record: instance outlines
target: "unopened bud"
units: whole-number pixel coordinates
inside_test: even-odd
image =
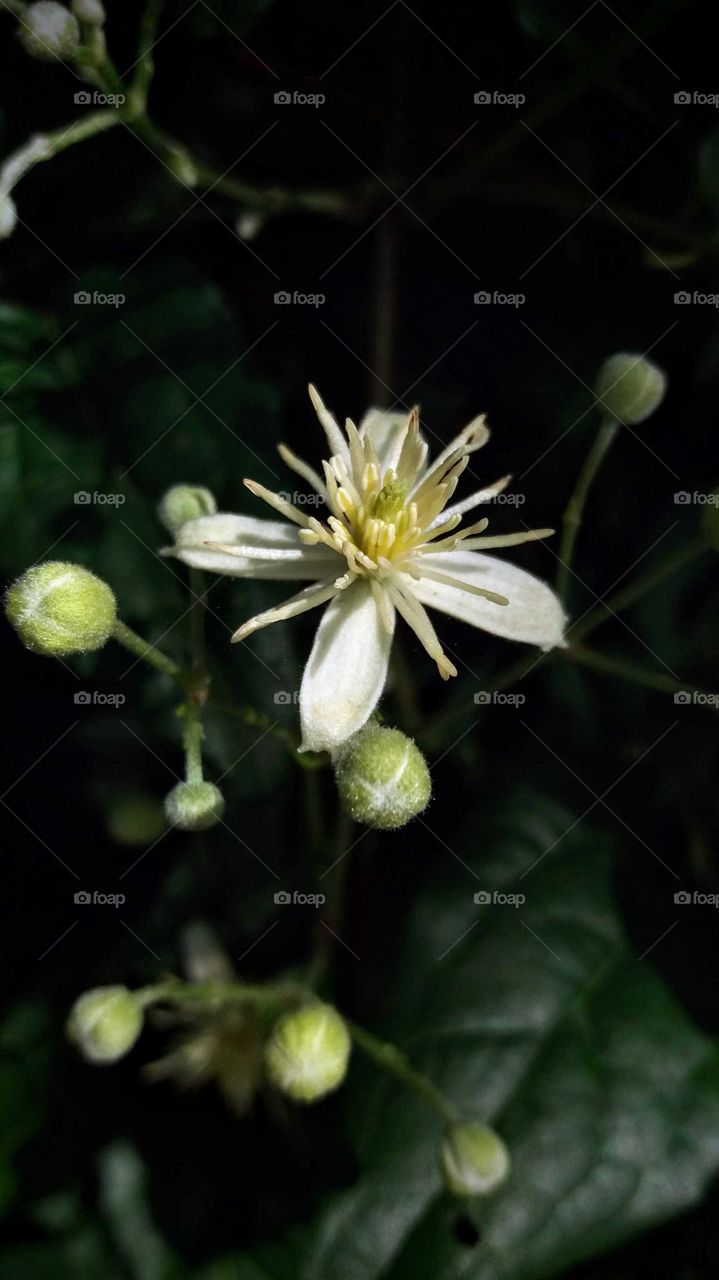
[[[374,721],[367,725],[344,746],[336,762],[335,775],[342,802],[354,821],[384,829],[396,829],[402,827],[425,808],[430,798],[431,782],[427,763],[414,741],[399,730],[380,726]]]
[[[76,564],[61,562],[47,562],[27,570],[10,588],[6,597],[5,608],[8,619],[28,648],[39,653],[58,656],[99,649],[109,639],[116,621],[116,599],[110,587],[88,570]]]
[[[173,536],[189,521],[203,516],[214,515],[217,510],[217,505],[214,497],[210,490],[201,486],[177,485],[170,488],[164,495],[158,507],[158,516],[161,522]]]
[[[26,8],[20,21],[18,36],[27,53],[40,60],[49,61],[71,59],[77,53],[80,43],[80,30],[77,20],[69,10],[54,0],[39,0]]]
[[[506,1146],[500,1137],[489,1127],[478,1123],[467,1122],[453,1125],[448,1128],[441,1151],[440,1160],[446,1182],[451,1192],[458,1196],[478,1196],[490,1193],[505,1180],[510,1168],[510,1158]]]
[[[333,1006],[317,1002],[283,1016],[275,1026],[265,1050],[265,1068],[270,1081],[294,1100],[308,1103],[316,1101],[338,1087],[345,1078],[351,1047],[350,1037],[345,1022]]]
[[[89,25],[99,26],[104,24],[106,15],[104,7],[101,0],[73,0],[72,7],[72,11],[79,22]]]
[[[174,826],[185,831],[202,831],[211,828],[221,819],[225,805],[224,798],[218,788],[209,782],[179,782],[165,798],[164,807],[167,819]]]
[[[8,238],[14,231],[17,224],[18,217],[15,203],[10,193],[0,194],[0,240]]]
[[[116,1062],[132,1049],[141,1032],[143,1024],[143,1012],[137,1000],[127,988],[121,985],[96,988],[88,991],[78,998],[72,1008],[67,1024],[67,1035],[87,1060],[95,1064],[110,1064]]]
[[[623,423],[634,425],[642,422],[654,412],[664,398],[667,382],[665,373],[643,355],[622,352],[609,357],[602,365],[595,384],[594,393],[602,408],[612,417]]]

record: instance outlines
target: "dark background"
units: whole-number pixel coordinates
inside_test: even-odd
[[[444,442],[478,411],[487,411],[494,437],[477,465],[485,481],[511,470],[526,504],[497,510],[492,529],[557,524],[597,423],[589,389],[601,361],[615,350],[646,351],[669,373],[669,395],[654,419],[620,438],[594,492],[578,548],[572,605],[581,614],[638,560],[655,566],[699,527],[698,507],[674,503],[675,492],[711,489],[716,481],[718,323],[712,306],[676,306],[676,290],[717,290],[717,113],[711,106],[674,104],[678,89],[719,91],[710,4],[597,5],[531,69],[583,10],[581,4],[537,3],[362,6],[215,3],[167,4],[151,100],[154,119],[221,174],[248,150],[232,174],[265,185],[332,188],[347,196],[346,218],[292,212],[273,218],[247,246],[234,233],[237,205],[217,190],[196,201],[124,126],[37,167],[15,192],[22,225],[0,250],[2,302],[35,315],[21,350],[15,313],[2,313],[3,425],[28,422],[41,440],[24,438],[21,488],[2,503],[4,581],[47,552],[91,564],[114,584],[126,622],[159,638],[187,608],[181,577],[151,554],[166,540],[152,509],[171,482],[208,483],[222,508],[263,515],[241,484],[243,475],[290,488],[273,450],[279,438],[316,461],[322,444],[304,388],[311,378],[338,415],[360,416],[369,402],[420,406],[428,434]],[[92,1072],[61,1045],[62,1019],[78,991],[105,981],[141,982],[178,964],[178,933],[193,915],[210,919],[234,957],[259,938],[273,911],[263,867],[222,830],[191,839],[171,834],[127,877],[127,909],[74,908],[77,888],[112,889],[138,854],[108,835],[108,806],[115,791],[163,796],[182,767],[171,695],[114,648],[67,668],[24,652],[7,626],[1,631],[6,751],[2,916],[8,999],[47,1006],[53,1047],[40,1131],[23,1149],[19,1167],[27,1204],[71,1183],[92,1201],[94,1153],[116,1134],[130,1135],[152,1168],[152,1205],[164,1233],[184,1256],[200,1262],[308,1216],[319,1192],[353,1177],[352,1157],[336,1133],[334,1103],[288,1130],[268,1127],[263,1107],[239,1131],[209,1091],[186,1098],[138,1080],[149,1044],[110,1073]],[[432,828],[449,831],[466,796],[480,804],[524,776],[581,812],[674,723],[670,736],[613,792],[612,808],[693,887],[718,890],[715,717],[698,707],[675,712],[670,698],[561,664],[527,677],[525,718],[572,768],[567,770],[504,710],[474,708],[471,693],[516,655],[494,640],[443,618],[441,633],[462,664],[460,679],[447,690],[411,635],[402,636],[420,709],[415,727],[430,756],[442,755],[476,718],[480,723],[436,768]],[[392,964],[408,866],[419,880],[442,875],[437,847],[415,826],[391,840],[370,834],[353,869],[345,935],[356,951],[373,953],[360,975],[341,951],[335,958],[344,1007],[371,1021]],[[282,746],[218,715],[207,744],[212,777],[249,752],[227,780],[228,803],[245,838],[293,883],[303,860],[297,823],[303,784]],[[716,592],[708,559],[659,587],[623,624],[604,624],[600,644],[656,670],[665,662],[690,681],[716,685]],[[226,634],[273,589],[224,582],[212,591],[209,637],[220,680],[274,719],[276,687],[297,688],[313,619],[253,636],[256,659],[240,664]],[[76,116],[74,80],[63,68],[31,63],[12,37],[12,18],[1,15],[2,153]],[[573,1276],[710,1276],[717,1247],[715,1194],[703,1209]],[[664,869],[621,824],[598,810],[617,842],[617,888],[631,940],[641,954],[675,918]],[[706,1030],[717,1031],[715,914],[707,907],[653,950],[651,959]],[[314,926],[305,916],[279,929],[247,958],[242,973],[262,977],[308,957]],[[120,72],[134,61],[139,5],[109,12],[108,40]],[[73,706],[73,692],[87,686],[125,695],[123,711]],[[126,294],[122,308],[77,308],[72,297],[79,287]],[[552,579],[557,561],[546,546],[523,549],[517,562]],[[125,494],[123,508],[73,505],[73,492],[98,489]],[[12,1242],[31,1240],[35,1227],[21,1200],[8,1219]],[[478,289],[525,293],[523,306],[474,305]],[[322,107],[274,104],[279,88],[327,95]],[[527,95],[522,108],[472,102],[483,88]],[[321,307],[275,305],[278,289],[326,295]],[[455,708],[442,741],[432,735],[430,716]],[[182,653],[183,623],[162,641],[169,653]],[[333,784],[324,774],[315,783],[326,810]],[[397,692],[388,697],[389,723],[402,723]],[[409,195],[367,232],[373,222],[428,169]]]

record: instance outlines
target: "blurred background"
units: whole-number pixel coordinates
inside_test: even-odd
[[[216,698],[207,720],[208,777],[223,778],[228,826],[197,837],[165,832],[160,802],[183,768],[173,689],[116,647],[67,664],[33,656],[2,626],[6,761],[3,794],[5,1019],[0,1032],[1,1183],[7,1275],[167,1277],[436,1276],[709,1277],[716,1252],[719,1099],[716,908],[675,905],[675,891],[717,892],[716,712],[561,659],[539,663],[512,689],[524,702],[476,704],[522,652],[443,616],[438,628],[461,671],[449,689],[406,628],[382,714],[416,736],[433,766],[435,797],[425,819],[394,835],[338,827],[332,773],[298,770],[288,749],[314,616],[269,629],[230,649],[229,634],[247,616],[287,594],[280,585],[223,580],[209,589],[207,631]],[[316,464],[325,445],[305,391],[311,379],[340,419],[373,405],[420,409],[436,449],[483,410],[494,434],[473,466],[486,483],[511,470],[517,502],[489,509],[492,532],[558,524],[598,425],[591,388],[601,362],[618,349],[648,354],[668,373],[668,395],[654,418],[620,435],[589,501],[575,561],[570,610],[577,618],[634,575],[654,572],[700,533],[704,496],[717,485],[719,137],[711,5],[674,0],[584,7],[561,0],[342,7],[253,0],[177,0],[164,6],[150,101],[151,118],[226,182],[189,189],[128,123],[37,165],[16,189],[20,226],[0,247],[0,553],[4,583],[48,556],[85,563],[112,583],[125,621],[181,660],[188,644],[187,583],[181,565],[157,556],[166,540],[155,506],[173,482],[208,485],[222,510],[265,514],[241,483],[248,475],[274,489],[294,488],[274,449],[280,439]],[[277,908],[277,889],[308,890],[353,842],[341,929],[331,957],[333,999],[352,1017],[395,1036],[461,1097],[503,1117],[532,1174],[483,1218],[451,1208],[439,1194],[427,1119],[381,1091],[374,1068],[355,1063],[348,1091],[305,1114],[262,1097],[247,1118],[233,1117],[211,1087],[189,1095],[141,1080],[141,1064],[161,1055],[168,1036],[154,1029],[119,1067],[93,1071],[63,1043],[65,1012],[80,991],[105,982],[143,983],[181,967],[183,930],[203,919],[248,980],[294,967],[327,943],[313,908]],[[650,671],[716,689],[716,574],[708,549],[596,632],[592,647]],[[82,117],[78,80],[63,67],[31,61],[13,36],[14,18],[0,12],[0,143],[4,157],[32,135]],[[443,958],[477,918],[472,888],[503,885],[547,851],[523,930],[500,912]],[[226,188],[231,181],[287,192],[324,192],[332,211],[251,209]],[[120,74],[134,66],[142,6],[130,2],[108,12],[107,41]],[[558,539],[517,550],[515,562],[551,581],[557,569]],[[125,894],[123,907],[75,903],[83,891]]]

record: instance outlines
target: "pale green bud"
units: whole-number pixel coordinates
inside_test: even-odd
[[[101,0],[73,0],[72,7],[72,11],[79,22],[89,25],[99,26],[104,24],[106,15],[104,7]]]
[[[109,639],[116,621],[116,599],[110,587],[88,570],[76,564],[63,562],[45,562],[26,571],[11,587],[6,595],[5,610],[8,619],[28,648],[39,653],[58,656],[100,649]]]
[[[27,53],[40,60],[51,62],[57,59],[63,60],[73,58],[79,49],[80,41],[80,30],[77,20],[69,10],[54,0],[39,0],[26,8],[21,19],[18,36]]]
[[[396,829],[402,827],[425,808],[430,798],[431,782],[426,760],[412,739],[396,729],[383,727],[371,721],[345,745],[335,764],[335,776],[343,804],[355,821],[383,829]]]
[[[17,224],[18,215],[15,203],[10,193],[0,194],[0,240],[8,238],[13,232]]]
[[[319,1099],[339,1086],[345,1078],[351,1047],[350,1037],[345,1022],[333,1006],[317,1002],[285,1015],[278,1021],[266,1046],[264,1060],[267,1075],[271,1082],[295,1101],[310,1103]]]
[[[641,355],[622,352],[609,357],[602,365],[595,384],[594,392],[602,408],[619,421],[631,425],[641,423],[653,413],[665,397],[667,381],[665,373],[651,361]]]
[[[162,524],[174,536],[185,523],[201,516],[214,515],[217,510],[217,505],[214,497],[210,490],[201,486],[177,485],[170,488],[164,495],[158,507],[158,516]]]
[[[174,826],[187,831],[202,831],[211,828],[221,819],[225,806],[224,798],[218,788],[209,782],[179,782],[165,798],[164,807],[167,819]]]
[[[510,1168],[510,1158],[505,1143],[492,1129],[479,1123],[465,1122],[450,1126],[446,1133],[440,1156],[440,1161],[446,1182],[451,1192],[458,1196],[479,1196],[491,1192],[505,1180]]]
[[[97,1064],[110,1064],[116,1062],[131,1050],[139,1037],[143,1024],[143,1012],[134,995],[123,985],[93,988],[78,998],[72,1008],[66,1027],[67,1035],[88,1061]]]

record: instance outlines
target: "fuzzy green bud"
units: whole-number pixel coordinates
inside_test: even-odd
[[[143,1024],[143,1011],[134,995],[123,985],[93,988],[78,998],[72,1008],[66,1027],[68,1038],[73,1042],[88,1061],[97,1064],[110,1064],[116,1062],[131,1050],[139,1037]]]
[[[158,517],[167,530],[174,536],[185,523],[202,516],[213,515],[217,512],[217,505],[214,497],[210,490],[201,486],[177,485],[170,488],[163,497],[158,507]]]
[[[16,227],[18,218],[16,206],[12,196],[8,193],[0,194],[0,240],[6,239],[12,234]]]
[[[9,589],[5,603],[6,616],[28,649],[44,654],[58,656],[99,649],[109,640],[116,621],[116,602],[114,594],[107,584],[84,567],[67,562],[45,562],[26,571]]]
[[[80,30],[77,20],[69,10],[54,0],[39,0],[25,9],[18,32],[19,39],[28,54],[42,61],[64,60],[73,58],[78,51],[80,43]]]
[[[350,1037],[345,1022],[333,1006],[317,1002],[286,1014],[278,1021],[266,1046],[264,1059],[266,1072],[271,1082],[294,1100],[307,1103],[316,1101],[338,1087],[345,1078],[351,1047]]]
[[[665,373],[655,364],[639,354],[621,352],[609,357],[602,365],[595,384],[594,392],[602,407],[612,417],[621,422],[631,425],[639,424],[652,414],[665,397],[667,381]]]
[[[466,1122],[449,1126],[446,1133],[440,1156],[441,1167],[449,1190],[455,1195],[466,1197],[488,1194],[500,1185],[508,1175],[510,1164],[509,1154],[503,1141],[491,1128],[478,1123]]]
[[[72,7],[73,13],[80,23],[83,23],[89,26],[100,26],[104,24],[106,16],[104,7],[101,0],[73,0]]]
[[[355,821],[383,829],[398,829],[425,809],[430,797],[431,781],[426,761],[413,740],[397,729],[384,727],[371,721],[345,745],[336,762],[335,774],[340,796],[345,807]]]
[[[165,814],[171,825],[185,831],[202,831],[211,828],[221,819],[225,806],[224,799],[219,789],[211,783],[203,781],[189,782],[179,782],[166,797],[164,803]]]

